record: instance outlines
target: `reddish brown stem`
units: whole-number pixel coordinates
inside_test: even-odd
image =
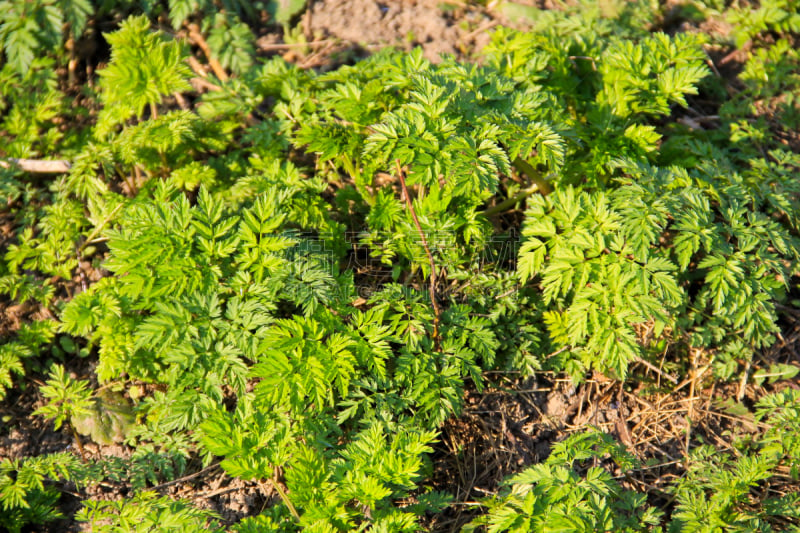
[[[188,24],[189,37],[201,48],[208,61],[210,66],[219,80],[223,82],[228,81],[228,76],[221,64],[214,57],[208,44],[202,35],[199,26],[195,24]]]
[[[433,339],[436,352],[441,352],[439,332],[440,312],[436,296],[437,271],[434,259],[427,242],[426,237],[413,206],[405,181],[405,174],[400,164],[399,159],[395,159],[396,168],[408,209],[411,215],[421,239],[422,244],[428,259],[431,273],[430,276],[429,293],[434,313],[433,332]]]
[[[82,462],[86,464],[87,460],[83,445],[79,435],[74,427],[70,423],[70,427],[81,457]]]
[[[190,83],[194,86],[196,90],[204,89],[214,91],[222,91],[221,87],[215,84],[211,83],[204,79],[199,77],[195,77],[190,80]]]

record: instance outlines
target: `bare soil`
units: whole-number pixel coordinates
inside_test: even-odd
[[[488,29],[498,22],[485,11],[456,2],[450,3],[432,0],[415,0],[378,2],[371,0],[326,0],[314,2],[311,10],[310,25],[312,33],[356,43],[371,51],[389,46],[409,50],[416,46],[422,47],[425,57],[435,62],[440,59],[441,54],[468,55],[488,42]]]

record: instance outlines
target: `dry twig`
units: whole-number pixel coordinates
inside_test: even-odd
[[[266,52],[290,50],[296,48],[314,48],[322,46],[326,46],[337,43],[334,39],[325,39],[323,40],[312,41],[303,43],[279,43],[263,44],[259,45],[259,49]]]
[[[649,369],[676,385],[679,383],[678,379],[662,370],[641,357],[637,356],[633,359],[637,362],[645,366]]]
[[[71,162],[64,160],[42,160],[18,158],[8,158],[6,159],[0,159],[0,167],[8,169],[15,166],[26,172],[33,173],[67,173],[71,168]]]
[[[152,487],[149,490],[157,491],[166,487],[181,483],[197,477],[207,473],[215,469],[219,466],[219,462],[210,465],[196,472],[189,474],[183,476],[160,484]]]

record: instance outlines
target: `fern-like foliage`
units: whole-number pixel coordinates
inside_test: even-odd
[[[63,514],[55,508],[61,494],[56,488],[47,483],[48,478],[61,478],[69,467],[79,464],[79,459],[71,454],[66,454],[59,457],[52,456],[29,459],[23,463],[19,460],[3,459],[0,463],[0,506],[3,510],[0,514],[0,525],[9,531],[19,533],[27,524],[42,524],[60,518]]]
[[[590,193],[564,189],[548,197],[534,199],[528,210],[518,268],[522,281],[538,278],[546,303],[555,302],[555,308],[544,315],[552,338],[561,346],[570,346],[584,362],[624,375],[627,363],[642,355],[635,325],[653,321],[657,333],[668,327],[691,335],[691,344],[702,346],[737,341],[753,349],[771,344],[777,329],[774,302],[780,299],[800,249],[792,230],[748,207],[759,200],[736,176],[691,175],[677,169],[661,169],[619,160],[619,166],[631,176],[620,180],[619,187],[607,193]],[[717,203],[717,189],[726,187],[725,201]],[[668,197],[655,191],[670,190]]]
[[[155,528],[161,531],[218,532],[224,531],[219,525],[219,520],[215,513],[197,508],[183,500],[175,500],[149,492],[140,492],[132,498],[117,502],[103,501],[88,501],[83,509],[76,514],[76,519],[87,524],[93,531],[110,532],[117,531],[119,527],[132,532],[142,532],[151,531]]]
[[[695,35],[683,33],[671,38],[661,33],[657,33],[637,43],[630,41],[614,41],[606,50],[599,68],[603,81],[603,92],[598,97],[599,109],[607,106],[612,114],[621,118],[644,114],[663,115],[670,113],[670,104],[678,104],[686,108],[685,94],[697,94],[696,86],[709,72],[704,63],[705,55],[699,45],[700,41]]]
[[[142,16],[125,19],[118,31],[104,35],[112,48],[111,63],[100,72],[102,99],[106,105],[98,119],[98,129],[97,134],[101,137],[111,132],[113,128],[134,116],[141,117],[146,106],[155,106],[161,103],[165,95],[190,90],[188,80],[192,73],[185,61],[185,52],[180,43],[168,40],[164,35],[151,31],[149,19]]]
[[[796,434],[798,401],[800,397],[795,390],[788,389],[782,393],[767,396],[760,401],[756,415],[771,426],[763,440],[737,442],[740,451],[735,454],[720,454],[710,446],[701,446],[691,452],[686,476],[673,487],[677,505],[670,531],[736,531],[751,530],[778,531],[773,526],[773,517],[778,516],[796,525],[800,519],[797,505],[800,501],[800,495],[793,493],[774,495],[754,490],[774,476],[778,469],[789,466],[791,474],[796,480],[798,452]]]
[[[747,6],[736,6],[727,12],[728,19],[735,24],[736,30],[735,34],[737,46],[742,46],[749,40],[762,36],[768,32],[773,31],[800,33],[800,5],[794,0],[768,0],[758,5],[758,9],[751,9]]]
[[[602,458],[607,455],[625,471],[635,466],[634,458],[609,436],[598,432],[589,432],[575,435],[555,445],[552,455],[543,463],[529,468],[507,480],[504,484],[508,487],[502,495],[486,502],[488,512],[473,521],[465,530],[474,531],[482,525],[488,533],[511,532],[540,532],[556,530],[571,531],[649,531],[660,522],[660,512],[646,504],[645,496],[622,488],[610,473],[602,467],[594,466],[582,473],[576,471],[579,463],[592,458]]]
[[[61,44],[64,16],[63,7],[73,7],[68,12],[74,22],[85,24],[89,8],[87,1],[69,2],[42,1],[28,2],[21,0],[4,0],[0,5],[0,11],[4,14],[2,23],[0,23],[0,47],[4,53],[6,60],[13,69],[21,73],[30,68],[38,51],[52,49]]]
[[[537,14],[533,33],[498,28],[477,65],[387,50],[329,72],[316,72],[254,55],[253,38],[268,15],[287,25],[301,3],[182,0],[111,3],[3,0],[10,16],[0,23],[0,39],[7,61],[0,70],[1,157],[68,158],[71,169],[55,180],[32,179],[9,161],[0,172],[0,190],[7,199],[9,237],[0,264],[0,293],[55,319],[24,325],[0,347],[0,396],[28,369],[49,365],[40,413],[99,443],[122,442],[135,448],[130,457],[79,461],[72,453],[3,462],[0,468],[0,526],[16,530],[55,517],[53,483],[128,482],[134,493],[120,502],[87,501],[78,517],[97,530],[221,530],[219,517],[146,490],[218,458],[226,475],[269,485],[276,499],[258,515],[229,526],[233,531],[418,531],[424,514],[446,506],[450,497],[427,488],[428,455],[444,422],[462,409],[465,388],[481,389],[487,370],[568,372],[577,381],[593,369],[624,380],[658,351],[664,370],[675,376],[687,370],[686,353],[713,353],[716,376],[727,379],[756,352],[773,343],[800,252],[799,158],[769,136],[770,123],[752,119],[761,104],[780,111],[784,133],[792,129],[796,58],[786,34],[769,50],[753,49],[740,77],[742,91],[730,97],[708,68],[703,39],[686,33],[650,33],[644,23],[650,0],[589,2]],[[612,460],[624,474],[637,466],[608,436],[592,433],[557,444],[550,459],[515,476],[472,527],[494,530],[655,530],[668,521],[602,467]],[[707,527],[753,529],[795,518],[793,497],[757,499],[751,488],[786,470],[796,476],[796,397],[786,392],[757,404],[757,415],[772,427],[751,443],[737,443],[741,458],[700,448],[688,463],[687,479],[674,485],[673,530]],[[98,89],[65,95],[59,56],[30,60],[31,54],[95,26],[107,30],[111,59],[99,72]],[[208,92],[191,94],[188,47],[152,25],[168,21],[177,33],[206,34],[209,54],[233,74],[203,84]],[[791,1],[763,3],[755,37],[792,27]],[[74,379],[48,359],[75,355],[91,358],[92,380]],[[719,114],[693,120],[696,97],[719,99]],[[73,117],[81,120],[75,131],[55,127]]]
[[[66,375],[64,367],[56,364],[51,371],[49,380],[41,389],[42,393],[49,402],[35,411],[34,415],[40,415],[53,420],[56,430],[64,423],[89,412],[91,392],[88,388],[89,383],[84,380],[76,380]]]
[[[56,322],[48,320],[44,320],[22,325],[17,334],[17,338],[13,340],[7,338],[0,346],[0,399],[4,398],[9,390],[13,385],[13,375],[21,376],[25,374],[25,360],[37,356],[54,338],[57,328]],[[1,283],[6,278],[0,278]]]
[[[603,193],[577,193],[568,187],[546,197],[537,197],[527,211],[528,220],[523,229],[523,236],[528,237],[520,250],[519,270],[522,282],[540,275],[544,302],[557,304],[544,317],[551,335],[558,344],[575,347],[583,360],[594,364],[604,370],[612,370],[621,376],[625,375],[627,364],[640,355],[635,326],[654,319],[658,329],[663,330],[669,323],[669,311],[682,305],[683,294],[674,275],[676,267],[667,257],[650,256],[650,249],[659,233],[650,228],[642,228],[641,221],[623,217],[613,209],[611,199]],[[640,240],[627,240],[626,236],[637,236]],[[657,227],[659,221],[656,217],[651,223]]]

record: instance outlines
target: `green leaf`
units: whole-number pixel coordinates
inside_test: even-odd
[[[273,19],[280,24],[285,25],[289,23],[293,17],[303,11],[306,5],[306,0],[269,0],[266,4],[267,9]]]

